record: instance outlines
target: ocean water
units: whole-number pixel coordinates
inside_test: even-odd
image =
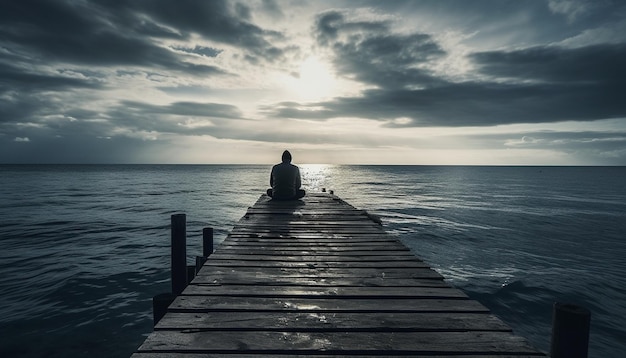
[[[0,357],[129,357],[152,329],[152,296],[169,290],[169,222],[171,213],[187,213],[189,263],[201,250],[201,228],[213,226],[216,240],[221,240],[268,186],[269,165],[98,165],[4,166],[0,167]],[[592,311],[590,357],[622,357],[626,347],[626,167],[506,167],[301,165],[305,190],[318,191],[325,187],[356,207],[382,216],[384,228],[402,241],[455,285],[482,303],[541,350],[549,350],[552,305],[555,301],[577,303]]]

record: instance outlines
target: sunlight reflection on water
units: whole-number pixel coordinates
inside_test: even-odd
[[[303,164],[299,166],[300,168],[302,179],[302,186],[306,191],[311,192],[321,192],[322,190],[327,188],[327,184],[331,183],[332,177],[331,171],[333,166],[325,164]],[[332,188],[328,188],[329,190]]]

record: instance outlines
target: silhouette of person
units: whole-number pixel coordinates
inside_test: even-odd
[[[271,188],[267,190],[267,195],[276,200],[294,200],[304,197],[305,191],[299,187],[301,187],[301,177],[299,169],[296,165],[291,164],[292,158],[290,151],[285,150],[282,155],[282,162],[273,166],[270,175],[270,184]]]

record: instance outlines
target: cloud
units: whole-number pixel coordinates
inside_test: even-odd
[[[281,8],[275,0],[262,0],[262,8],[261,8],[265,13],[269,14],[272,18],[277,19],[281,19],[285,16]]]
[[[230,105],[214,103],[181,102],[177,102],[166,105],[153,105],[144,103],[129,101],[120,102],[120,109],[125,109],[131,112],[139,112],[146,115],[159,114],[165,114],[181,116],[192,116],[218,118],[225,118],[238,119],[242,118],[242,114],[237,107]]]
[[[90,151],[94,160],[125,161],[132,151],[137,159],[158,148],[164,154],[174,142],[218,145],[223,141],[240,141],[268,147],[275,143],[289,143],[318,149],[327,144],[357,148],[391,148],[397,145],[408,150],[462,148],[510,150],[548,150],[579,154],[575,148],[594,149],[596,157],[626,157],[622,131],[569,130],[571,125],[611,118],[622,129],[626,112],[622,94],[626,92],[626,63],[625,5],[614,1],[515,1],[497,2],[480,0],[470,2],[358,1],[279,2],[274,0],[198,1],[141,0],[129,1],[89,0],[23,0],[0,2],[0,161],[45,157],[52,161],[86,161]],[[466,133],[466,129],[483,133],[504,127],[526,128],[499,135]],[[314,57],[323,67],[307,75],[302,64]],[[554,132],[527,129],[548,126],[563,130]],[[433,140],[418,136],[421,132],[436,133]],[[313,97],[297,86],[308,85]]]
[[[0,85],[0,93],[10,91],[34,91],[61,90],[77,88],[102,88],[102,84],[97,79],[79,78],[57,71],[37,72],[27,68],[17,67],[5,62],[1,61],[2,66],[0,69],[0,77],[3,81]]]
[[[446,52],[431,35],[420,33],[395,33],[383,22],[350,21],[343,13],[334,11],[320,15],[317,20],[315,31],[319,44],[331,51],[337,68],[344,75],[373,87],[362,91],[358,96],[336,98],[328,101],[309,103],[283,102],[260,108],[270,117],[322,120],[343,117],[356,117],[380,121],[387,127],[470,126],[489,126],[505,124],[558,122],[568,120],[590,121],[602,119],[626,117],[626,103],[621,97],[626,91],[626,71],[623,65],[626,60],[626,43],[593,45],[577,48],[567,48],[555,46],[537,46],[509,51],[500,50],[469,53],[467,58],[474,66],[476,80],[454,81],[436,72],[435,64],[446,56]]]
[[[588,11],[590,3],[586,1],[564,0],[549,0],[548,3],[550,10],[556,13],[563,14],[567,16],[570,20],[574,20],[577,16]]]
[[[213,41],[237,47],[243,49],[256,57],[261,57],[268,60],[274,60],[282,56],[282,50],[271,43],[271,39],[282,39],[284,35],[279,32],[264,29],[250,22],[251,14],[249,7],[242,3],[234,3],[222,0],[205,1],[183,0],[173,2],[166,0],[144,0],[127,3],[128,8],[137,13],[145,15],[163,25],[177,29],[185,37],[196,34]],[[107,0],[102,2],[108,4]]]
[[[228,48],[231,56],[246,54],[258,60],[273,60],[282,57],[282,50],[270,42],[283,37],[281,33],[265,30],[249,22],[251,13],[248,5],[222,1],[179,1],[174,4],[169,1],[59,1],[26,0],[15,2],[3,2],[0,6],[0,124],[1,138],[30,138],[33,154],[38,147],[48,156],[47,148],[74,158],[56,144],[64,142],[69,146],[85,144],[92,138],[128,138],[139,141],[170,133],[211,134],[216,123],[242,118],[238,107],[226,104],[183,101],[157,105],[140,102],[153,97],[155,84],[162,88],[197,88],[203,79],[235,77],[217,58]],[[96,148],[103,148],[117,142],[109,139]],[[205,120],[184,117],[210,118]]]
[[[34,71],[28,68],[14,66],[0,60],[0,124],[5,123],[19,122],[31,119],[38,115],[58,108],[61,104],[55,102],[55,93],[70,92],[84,90],[95,90],[104,88],[103,82],[96,78],[83,78],[74,74],[57,71]]]
[[[568,48],[553,46],[539,46],[511,51],[492,51],[476,53],[469,56],[477,65],[482,73],[494,78],[510,78],[518,80],[537,81],[545,83],[596,84],[609,86],[614,83],[623,82],[626,78],[626,70],[623,65],[626,55],[626,43],[592,45],[576,48]]]
[[[535,132],[526,132],[521,137],[513,138],[509,135],[505,142],[505,146],[539,149],[552,149],[556,148],[569,151],[585,149],[585,147],[592,147],[606,152],[626,149],[626,132],[588,131],[573,132],[569,131],[539,131]]]
[[[170,39],[187,40],[195,33],[209,40],[238,47],[257,56],[272,59],[280,56],[283,52],[264,38],[281,38],[281,33],[264,30],[237,17],[245,6],[240,4],[238,13],[225,1],[143,1],[124,2],[94,1],[89,2],[25,0],[3,4],[0,13],[0,37],[8,51],[26,56],[37,63],[66,62],[77,64],[103,66],[119,65],[149,67],[185,72],[197,75],[212,75],[224,73],[223,69],[207,64],[191,63],[154,39]],[[197,52],[208,49],[202,46],[194,48]]]
[[[573,132],[563,131],[559,132],[553,131],[542,131],[540,132],[530,132],[518,139],[508,139],[503,142],[506,147],[517,149],[545,150],[549,151],[562,153],[570,157],[575,158],[580,162],[597,165],[624,165],[623,159],[626,155],[626,132],[622,131],[618,132],[589,131]]]
[[[203,56],[211,57],[215,57],[219,55],[223,50],[218,49],[210,47],[200,46],[196,45],[195,47],[191,48],[183,47],[181,46],[173,47],[177,50],[182,51],[188,53],[197,54]]]
[[[396,88],[430,86],[441,83],[441,80],[435,77],[427,65],[432,62],[441,59],[446,53],[433,39],[430,35],[421,33],[401,34],[394,33],[390,30],[388,22],[375,20],[348,20],[345,14],[337,11],[331,11],[320,15],[316,22],[315,32],[319,45],[327,47],[332,50],[334,58],[334,65],[339,73],[365,83],[383,88]]]

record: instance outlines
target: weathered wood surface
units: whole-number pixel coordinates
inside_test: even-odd
[[[247,212],[198,273],[194,280],[171,304],[167,313],[135,354],[133,358],[204,357],[286,357],[290,356],[343,357],[370,356],[477,357],[534,357],[543,355],[480,304],[443,281],[443,277],[415,256],[401,243],[389,235],[366,213],[329,194],[309,194],[302,200],[290,202],[272,202],[264,194]]]

